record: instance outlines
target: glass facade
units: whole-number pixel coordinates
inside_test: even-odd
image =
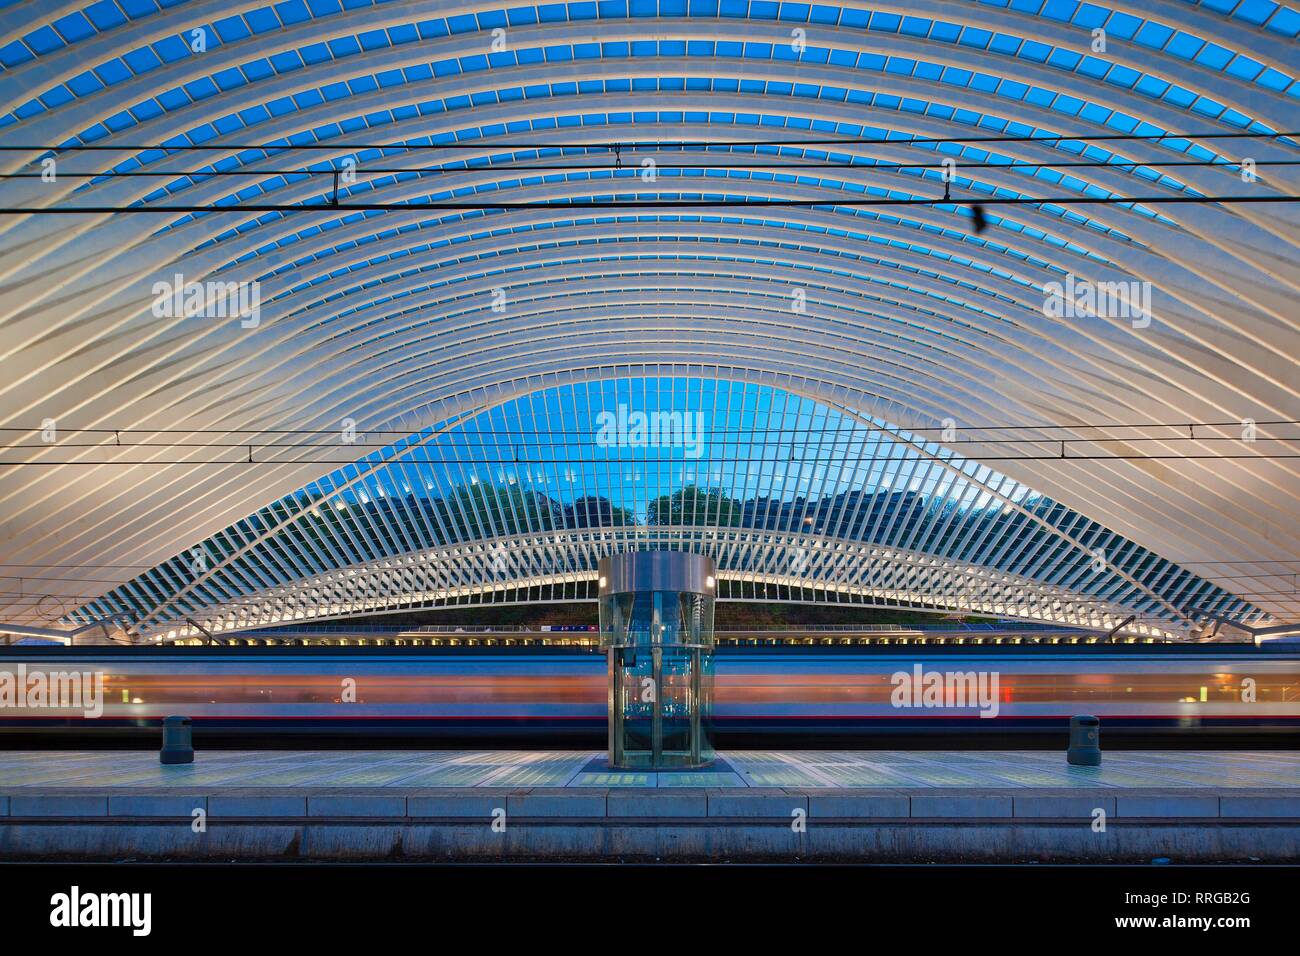
[[[717,595],[725,600],[786,600],[792,587],[839,584],[866,589],[881,605],[971,608],[1000,616],[1025,616],[1015,602],[988,608],[986,586],[913,588],[914,569],[897,579],[874,576],[870,562],[903,553],[1008,575],[1045,588],[1037,618],[1087,625],[1102,622],[1052,610],[1063,594],[1128,608],[1150,621],[1174,621],[1168,606],[1201,608],[1251,621],[1259,608],[1068,506],[929,438],[847,407],[836,407],[773,386],[692,376],[632,376],[550,387],[455,421],[440,421],[288,494],[200,543],[206,570],[198,573],[191,547],[70,614],[69,623],[80,625],[121,613],[153,631],[182,626],[190,616],[216,631],[434,605],[450,590],[480,593],[478,604],[511,599],[503,584],[551,575],[585,579],[556,600],[586,600],[596,555],[627,550],[687,550],[711,554],[725,578]],[[675,413],[682,427],[652,441],[601,423],[661,419]],[[387,586],[356,588],[368,569],[393,578]],[[858,600],[842,586],[810,598],[820,601]],[[787,591],[776,594],[757,583],[778,578]],[[294,588],[303,592],[290,604],[277,595]],[[1104,569],[1095,567],[1098,548],[1109,558]],[[517,600],[550,599],[531,592]]]
[[[611,767],[631,769],[691,768],[709,764],[714,756],[710,731],[715,570],[710,558],[684,552],[640,552],[616,555],[603,559],[600,566],[600,636],[608,657],[609,731],[609,760]]]

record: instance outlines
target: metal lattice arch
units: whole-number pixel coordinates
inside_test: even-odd
[[[1295,442],[1243,443],[1241,423],[1296,420],[1297,208],[1281,203],[1092,204],[1111,196],[1294,195],[1300,182],[1293,140],[1214,135],[1297,130],[1296,11],[1270,3],[937,3],[812,6],[722,2],[600,3],[514,7],[453,3],[188,3],[169,6],[20,3],[0,11],[0,85],[14,110],[0,121],[3,172],[36,172],[53,156],[58,177],[0,181],[4,208],[217,206],[220,211],[0,216],[0,420],[12,445],[0,474],[0,547],[6,620],[39,622],[101,599],[334,473],[339,448],[278,438],[335,432],[349,419],[366,438],[355,456],[394,456],[394,435],[450,434],[456,424],[543,391],[659,376],[781,390],[885,432],[943,470],[987,460],[1004,479],[1170,564],[1166,577],[1137,565],[1102,583],[1057,582],[1055,568],[954,562],[933,585],[895,577],[822,572],[780,583],[909,604],[928,587],[935,607],[1008,606],[1007,616],[1106,623],[1127,612],[1185,630],[1190,598],[1245,620],[1297,620],[1294,574],[1300,567]],[[286,555],[275,574],[208,587],[229,563],[168,583],[162,604],[139,613],[145,628],[167,628],[181,611],[215,622],[297,616],[324,575],[364,576],[389,595],[393,570],[359,558],[360,547],[323,571]],[[259,323],[154,315],[154,287],[180,273],[188,281],[259,282]],[[1151,283],[1151,320],[1044,314],[1045,288],[1067,279]],[[520,543],[520,584],[581,577],[585,557],[617,543],[563,528],[558,541]],[[1108,457],[1077,461],[1024,456],[1020,439],[992,440],[994,426],[1039,429]],[[792,541],[740,541],[732,580],[775,574]],[[1096,425],[1202,422],[1191,434],[1170,427],[1094,447]],[[948,421],[981,439],[952,452],[911,437]],[[438,593],[496,587],[466,559],[450,567]],[[938,159],[958,162],[950,203],[891,207],[863,202],[942,196]],[[971,202],[1077,195],[1079,202],[987,206],[988,229],[973,232]],[[968,591],[979,574],[1006,574],[1022,599]],[[1166,166],[1179,160],[1241,161],[1247,148],[1261,175],[1245,185],[1237,166]],[[905,547],[885,561],[894,570],[935,556]],[[506,208],[400,208],[429,203],[528,203]],[[334,192],[331,172],[349,160],[359,175]],[[601,210],[591,201],[653,201],[653,208]],[[1098,138],[1131,133],[1201,133],[1163,140]],[[433,540],[379,558],[441,553]],[[935,139],[1002,135],[1010,141],[964,144]],[[311,206],[292,213],[258,211],[263,204]],[[1089,542],[1075,538],[1071,560],[1085,561]],[[738,201],[806,200],[736,209]],[[230,449],[255,445],[255,465]]]
[[[735,380],[727,369],[711,369],[707,376],[660,375],[567,383],[517,396],[411,435],[318,480],[92,602],[73,616],[77,624],[126,616],[137,633],[170,637],[424,607],[591,599],[600,556],[630,549],[687,549],[707,553],[718,562],[722,599],[805,601],[967,612],[1109,630],[1140,614],[1132,633],[1185,634],[1188,605],[1244,620],[1261,614],[1246,601],[985,466],[847,408],[832,408],[786,389]],[[627,420],[646,408],[670,416],[637,432]]]

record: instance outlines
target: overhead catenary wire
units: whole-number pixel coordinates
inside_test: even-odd
[[[1274,572],[1263,572],[1259,574],[1243,575],[1245,577],[1266,577],[1283,576],[1300,574],[1300,559],[1258,559],[1254,560],[1225,560],[1181,561],[1177,563],[1181,567],[1285,564],[1298,566],[1294,569],[1286,569]],[[157,566],[149,564],[79,563],[55,564],[40,564],[0,561],[0,568],[32,568],[42,570],[58,569],[129,570],[148,570]],[[23,575],[0,575],[0,577],[23,577]],[[595,527],[614,527],[613,524]],[[588,527],[573,530],[586,531]]]
[[[0,574],[0,580],[6,581],[55,582],[66,580],[76,584],[121,584],[121,578],[93,578],[77,575],[69,580],[53,574],[33,575]],[[1233,580],[1251,580],[1296,578],[1300,573],[1295,571],[1280,571],[1251,574],[1214,574],[1214,581]],[[1251,589],[1253,594],[1300,594],[1300,580],[1288,588]],[[0,594],[67,597],[82,596],[62,592],[48,594],[29,591],[0,591]],[[104,570],[91,566],[71,564],[47,569],[65,571]],[[602,527],[611,530],[618,528],[642,527],[646,525],[607,525]],[[549,533],[562,532],[569,529],[549,529]],[[591,531],[590,526],[574,530]],[[447,542],[449,546],[465,542]],[[473,563],[472,559],[466,559],[466,563]]]
[[[337,458],[256,459],[249,456],[233,459],[186,460],[182,459],[118,459],[0,462],[0,468],[90,466],[120,466],[124,467],[157,466],[205,467],[239,465],[278,467],[290,465],[356,465],[357,457]],[[1300,453],[1232,455],[1085,455],[1062,452],[1053,454],[1025,455],[980,456],[979,462],[1004,461],[1059,461],[1080,462],[1103,461],[1214,461],[1237,460],[1266,461],[1300,459]],[[410,465],[443,465],[447,464],[537,466],[567,463],[565,459],[474,458],[416,458],[402,455],[392,458]],[[683,465],[733,464],[738,460],[733,457],[721,458],[702,457],[656,462],[659,467]],[[870,460],[843,458],[817,459],[807,464],[848,464],[855,460],[867,465]],[[584,464],[603,463],[596,460],[580,462]]]
[[[1216,160],[1127,161],[1120,162],[1099,160],[1044,162],[1014,160],[1006,162],[954,160],[955,168],[942,163],[909,163],[874,161],[832,162],[806,161],[779,163],[750,162],[711,164],[667,162],[657,165],[657,170],[773,170],[804,171],[816,169],[839,170],[891,169],[896,170],[941,170],[951,168],[959,170],[996,170],[1106,168],[1116,169],[1211,168],[1242,169],[1244,161]],[[489,162],[433,167],[396,166],[357,167],[355,173],[358,177],[396,174],[447,175],[471,172],[575,172],[590,171],[621,172],[630,177],[642,175],[644,171],[641,167],[601,164],[539,164],[523,161],[518,165]],[[300,168],[163,170],[144,169],[58,172],[58,178],[98,179],[145,178],[179,179],[188,177],[202,179],[234,177],[259,178],[278,176],[335,177],[341,172],[337,167],[319,168]],[[1257,167],[1300,167],[1300,159],[1290,160],[1250,160]],[[46,173],[33,171],[0,173],[0,179],[44,179]]]
[[[1293,420],[1268,420],[1259,422],[1167,423],[1144,425],[959,427],[915,429],[892,429],[858,424],[826,427],[762,426],[751,428],[716,427],[691,430],[692,441],[790,441],[818,437],[866,442],[905,435],[947,447],[1020,445],[1026,447],[1156,443],[1165,445],[1227,443],[1255,446],[1300,443],[1300,434],[1261,434],[1261,430],[1300,425]],[[280,451],[343,447],[401,453],[398,443],[419,433],[355,427],[350,438],[344,438],[342,429],[284,429],[252,430],[187,429],[134,430],[144,437],[132,440],[132,430],[95,428],[62,430],[70,436],[105,435],[103,440],[14,441],[0,444],[0,453],[23,450],[138,449],[142,448]],[[563,430],[485,428],[469,430],[445,440],[446,446],[462,451],[499,446],[503,437],[516,446],[545,444],[550,449],[601,447],[601,430],[571,429]],[[1138,435],[1078,434],[1083,429],[1140,429],[1169,429],[1173,434]],[[1206,429],[1244,430],[1253,429],[1252,436],[1207,434]],[[155,440],[155,436],[169,434],[188,437],[218,436],[201,440]],[[28,435],[39,430],[5,426],[0,431]],[[995,433],[1003,430],[1020,433],[1006,438]]]
[[[1154,133],[1042,134],[973,133],[969,135],[929,136],[898,134],[879,136],[821,136],[800,138],[692,140],[688,139],[628,140],[615,143],[586,141],[531,143],[524,141],[492,141],[481,138],[441,143],[422,143],[405,141],[366,143],[348,141],[293,144],[286,142],[242,144],[222,143],[138,144],[74,143],[50,144],[0,144],[0,152],[73,153],[78,152],[237,152],[415,150],[495,149],[586,149],[612,151],[616,149],[706,149],[744,147],[864,145],[895,145],[987,142],[1016,143],[1053,142],[1158,142],[1166,140],[1275,140],[1300,138],[1300,131],[1275,131],[1253,130],[1225,131],[1203,130],[1199,131],[1166,131]]]
[[[1047,424],[1043,425],[955,425],[962,432],[1018,431],[1047,431],[1051,430],[1167,428],[1185,431],[1190,428],[1239,428],[1244,424],[1241,420],[1185,421],[1165,422]],[[134,432],[153,434],[243,434],[338,435],[340,428],[258,428],[254,429],[179,427],[166,428],[89,426],[85,427],[59,427],[60,432],[124,435]],[[745,428],[705,426],[704,434],[824,433],[867,430],[890,434],[899,431],[911,434],[940,431],[944,426],[899,428],[855,423],[839,426],[823,426],[757,425]],[[475,428],[473,433],[484,435],[552,435],[554,430],[519,428]],[[412,435],[412,430],[401,430],[370,428],[357,425],[357,433],[391,435],[405,437]],[[1300,419],[1252,419],[1255,426],[1300,425]],[[39,432],[42,426],[0,425],[0,432]],[[597,431],[568,428],[563,433],[570,435],[594,435]],[[243,446],[247,442],[237,441],[236,445]]]
[[[1187,196],[1118,196],[1102,197],[1078,194],[1037,197],[1001,197],[976,194],[971,196],[887,198],[849,198],[842,196],[814,199],[674,199],[662,197],[652,200],[590,199],[571,198],[539,201],[509,201],[447,200],[410,202],[365,203],[328,200],[321,203],[247,203],[235,205],[199,205],[181,204],[86,206],[20,206],[0,207],[0,215],[209,214],[332,212],[348,213],[396,210],[405,211],[539,209],[670,209],[693,208],[718,209],[847,207],[856,208],[928,206],[994,206],[1087,205],[1288,204],[1300,202],[1300,194]]]
[[[361,448],[387,448],[390,443],[369,441],[343,442],[336,439],[332,441],[275,443],[242,441],[222,442],[155,442],[143,441],[126,444],[120,442],[38,443],[0,445],[0,454],[12,450],[37,449],[172,448],[245,449],[252,447],[257,450],[294,450],[312,448],[336,448],[342,445]],[[1068,442],[1092,444],[1148,442],[1194,442],[1198,443],[1227,442],[1256,445],[1265,442],[1300,443],[1300,437],[1257,437],[1251,440],[1227,436],[1184,436],[1158,436],[1063,439]],[[1005,439],[957,439],[942,442],[945,447],[972,445],[1009,444]],[[497,442],[468,440],[457,438],[447,440],[459,449],[493,447]],[[547,442],[549,448],[575,448],[588,447],[587,442],[567,439]],[[870,441],[869,436],[847,430],[843,431],[826,430],[815,434],[837,435],[861,441]],[[1059,443],[1062,439],[1021,439],[1025,444],[1044,444]],[[796,432],[791,434],[791,439],[808,433]]]
[[[625,143],[522,144],[488,143],[494,149],[553,150],[575,149],[596,151],[614,156],[614,166],[532,165],[513,167],[490,162],[447,168],[383,167],[356,171],[357,175],[440,175],[468,171],[576,171],[593,168],[636,175],[637,167],[622,167],[621,150],[701,150],[714,153],[720,148],[883,144],[892,145],[989,142],[1037,142],[1041,143],[1213,139],[1279,139],[1300,137],[1300,133],[1251,131],[1207,132],[1124,133],[1071,136],[1066,134],[984,135],[937,137],[902,136],[710,141],[632,141]],[[327,207],[364,212],[388,210],[481,210],[565,207],[600,208],[692,207],[723,208],[735,206],[814,207],[832,205],[859,207],[914,205],[1129,204],[1158,205],[1205,202],[1223,204],[1300,201],[1300,195],[1138,196],[986,197],[982,195],[952,199],[947,189],[943,198],[844,198],[829,202],[814,200],[659,198],[653,200],[585,199],[486,202],[441,200],[432,202],[350,203],[341,201],[336,188],[326,200]],[[113,146],[98,143],[49,146],[0,145],[0,151],[29,151],[43,155],[102,151],[170,154],[189,152],[260,152],[266,155],[288,150],[375,151],[418,151],[449,149],[484,149],[484,140],[431,144],[394,143],[222,144],[192,144]],[[0,215],[66,215],[166,213],[193,214],[238,210],[261,213],[319,210],[317,203],[200,205],[138,204],[108,206],[0,207]],[[1015,160],[1008,162],[963,160],[957,167],[988,169],[1114,168],[1127,169],[1191,166],[1242,168],[1242,162],[1211,159],[1155,162],[1085,160],[1049,163]],[[66,173],[77,178],[101,180],[122,176],[208,179],[216,177],[329,176],[337,180],[337,167],[323,169],[162,171],[140,169]],[[934,164],[882,162],[759,164],[666,164],[668,169],[851,169],[855,168],[920,169],[949,168],[942,160]],[[1252,160],[1256,166],[1300,166],[1300,160]],[[44,172],[0,173],[0,178],[43,178]]]

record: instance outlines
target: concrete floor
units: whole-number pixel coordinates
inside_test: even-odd
[[[724,764],[705,772],[615,772],[603,767],[602,753],[567,751],[368,751],[362,752],[200,751],[192,765],[161,766],[155,752],[127,751],[77,752],[0,752],[0,793],[30,788],[313,787],[420,788],[530,787],[535,788],[828,788],[1052,789],[1141,788],[1300,788],[1300,751],[1254,752],[1107,752],[1100,768],[1070,767],[1063,753],[1036,751],[998,752],[874,751],[729,751],[721,755]]]

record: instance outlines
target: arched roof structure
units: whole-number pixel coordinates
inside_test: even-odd
[[[77,609],[304,490],[337,468],[342,422],[375,439],[348,452],[378,455],[532,395],[620,380],[721,381],[793,395],[902,441],[951,437],[926,453],[977,463],[1186,574],[1066,594],[1075,603],[1130,590],[1106,615],[1132,609],[1184,628],[1202,598],[1246,620],[1297,620],[1296,318],[1297,150],[1296,11],[1267,1],[1075,3],[1071,0],[841,4],[674,0],[531,5],[293,0],[280,4],[103,0],[96,4],[18,2],[0,10],[0,87],[12,109],[0,126],[0,186],[0,344],[8,373],[0,388],[7,466],[0,470],[0,534],[8,620],[87,615]],[[257,322],[157,313],[157,288],[180,275],[184,282],[258,283]],[[1073,282],[1134,284],[1151,295],[1144,314],[1051,314],[1050,290]],[[158,627],[179,609],[224,615],[241,595],[225,586],[143,619]],[[1015,582],[1024,589],[1060,587],[1043,565]],[[1009,572],[996,561],[959,570]]]

